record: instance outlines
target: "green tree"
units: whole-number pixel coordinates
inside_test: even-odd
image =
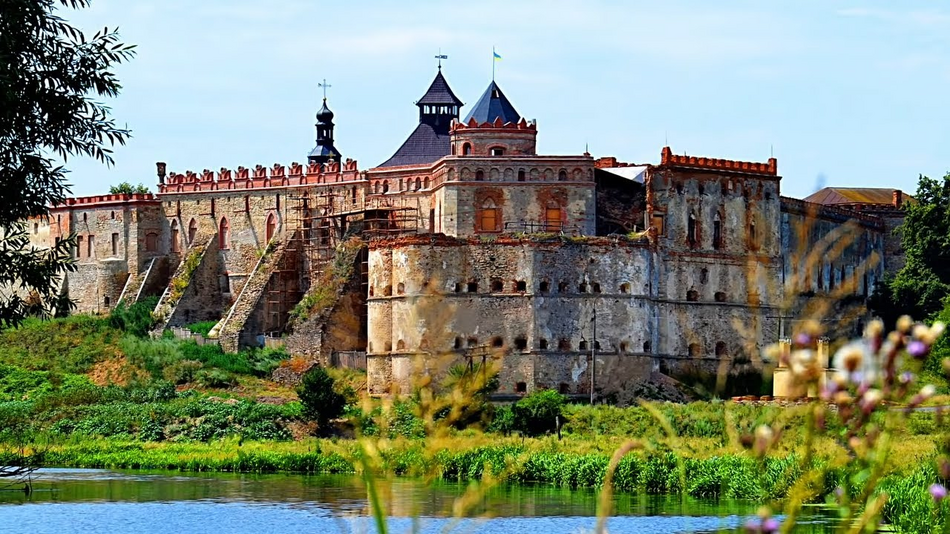
[[[303,375],[301,382],[297,389],[297,393],[302,405],[304,416],[316,421],[322,432],[326,429],[330,420],[341,415],[345,406],[345,398],[334,390],[334,381],[322,366],[315,365]]]
[[[527,435],[540,435],[557,429],[557,419],[562,413],[562,409],[566,401],[566,397],[556,391],[548,389],[534,392],[524,397],[512,406],[513,428]]]
[[[128,182],[123,182],[116,185],[110,186],[109,194],[146,194],[150,192],[147,186],[140,183],[135,186]]]
[[[72,268],[71,249],[74,245],[73,236],[61,240],[49,250],[36,250],[30,244],[24,221],[48,216],[50,206],[62,203],[69,192],[64,167],[70,156],[92,157],[107,165],[113,164],[111,147],[125,142],[131,132],[116,126],[109,109],[100,99],[117,95],[121,87],[111,69],[134,56],[133,46],[120,43],[117,33],[105,27],[90,38],[56,14],[62,8],[82,9],[89,6],[90,0],[6,0],[0,3],[0,192],[0,296],[0,327],[18,323],[27,311],[24,295],[36,294],[49,306],[57,299],[61,278]]]
[[[950,172],[939,181],[921,175],[914,203],[905,203],[905,220],[898,229],[906,261],[901,270],[878,286],[869,303],[872,310],[886,320],[893,321],[900,315],[907,314],[917,319],[926,319],[942,309],[944,300],[950,293]]]

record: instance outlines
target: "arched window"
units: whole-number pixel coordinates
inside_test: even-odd
[[[430,181],[428,176],[426,176],[423,181],[423,188],[425,189],[429,189],[430,185]]]
[[[483,181],[484,179],[484,171],[480,170],[477,170],[475,174],[475,180],[478,181]]]
[[[476,218],[477,224],[477,231],[482,232],[495,232],[499,231],[499,211],[492,199],[486,199],[478,209]]]
[[[382,187],[382,192],[383,194],[388,193],[389,189],[389,185],[388,181],[384,181]]]
[[[374,183],[373,189],[373,193],[375,194],[379,194],[380,190],[380,181],[379,183],[378,181]]]
[[[545,231],[550,232],[558,232],[562,229],[561,210],[560,206],[554,202],[549,202],[545,211]]]
[[[713,248],[718,250],[722,248],[722,224],[721,219],[719,213],[715,213],[713,221]]]
[[[171,224],[170,234],[171,240],[171,244],[170,242],[172,252],[179,252],[180,248],[180,241],[178,221],[174,219]]]
[[[502,147],[494,147],[490,149],[490,155],[495,156],[500,156],[504,155],[505,151],[506,150]]]
[[[701,354],[700,344],[696,343],[690,343],[688,347],[688,355],[691,357],[699,357]]]
[[[219,248],[222,250],[229,250],[230,232],[230,228],[229,223],[226,217],[222,217],[219,226]]]
[[[560,170],[558,174],[558,181],[567,181],[568,177],[566,171],[562,170]]]
[[[524,170],[523,169],[518,171],[517,179],[520,183],[526,181],[526,174]]]
[[[690,302],[698,301],[699,294],[698,293],[695,289],[691,289],[687,291],[687,301],[692,301]]]
[[[194,218],[189,222],[188,237],[188,244],[190,245],[194,244],[194,241],[196,237],[198,227],[197,222]]]
[[[451,155],[456,155],[456,147],[453,143],[451,146]]]
[[[465,155],[471,155],[472,151],[472,148],[470,143],[464,143],[462,146],[462,154]]]
[[[715,356],[728,356],[728,350],[725,342],[721,341],[717,341],[715,348]]]
[[[690,246],[694,246],[697,241],[697,236],[696,219],[693,213],[688,214],[687,227],[687,241]]]
[[[421,189],[422,185],[422,183],[421,178],[416,178],[415,183],[415,190],[417,191]]]
[[[276,231],[277,223],[275,215],[272,213],[267,216],[265,231],[265,238],[266,242],[270,242],[274,238]]]
[[[399,350],[405,350],[405,341],[401,339],[397,341],[396,349]]]

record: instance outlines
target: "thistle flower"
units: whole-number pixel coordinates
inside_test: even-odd
[[[909,343],[907,347],[907,351],[909,355],[916,359],[924,359],[929,352],[930,348],[927,344],[922,341],[918,340],[914,340]]]
[[[903,315],[897,320],[896,327],[898,331],[905,334],[909,332],[913,326],[913,321],[909,315]]]
[[[868,357],[868,346],[862,342],[853,342],[845,345],[836,352],[833,358],[833,367],[837,369],[844,370],[853,373],[863,366]]]
[[[940,502],[942,500],[947,497],[947,488],[941,484],[937,483],[933,483],[929,488],[929,492],[932,497],[936,502]]]
[[[883,393],[877,389],[869,389],[862,397],[859,403],[863,411],[868,414],[874,410],[883,399]]]

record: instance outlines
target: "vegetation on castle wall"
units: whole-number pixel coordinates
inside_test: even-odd
[[[359,253],[367,244],[359,237],[351,237],[338,245],[333,261],[325,267],[320,277],[312,282],[309,290],[290,312],[291,322],[298,322],[318,316],[333,306],[336,301],[338,292],[352,275],[356,260]]]

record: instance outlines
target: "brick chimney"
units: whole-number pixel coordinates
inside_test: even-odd
[[[893,190],[892,195],[892,203],[895,208],[901,208],[902,204],[902,190]]]

